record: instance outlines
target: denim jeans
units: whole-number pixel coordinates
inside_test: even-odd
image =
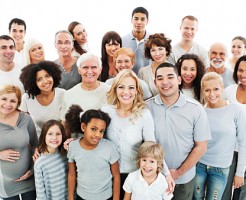
[[[229,167],[227,168],[223,168],[208,166],[198,162],[197,166],[196,167],[195,186],[193,199],[196,200],[201,200],[205,198],[205,194],[206,194],[206,199],[209,200],[221,200],[225,187],[226,187],[227,177],[229,173]],[[206,188],[206,192],[205,193],[205,188]]]

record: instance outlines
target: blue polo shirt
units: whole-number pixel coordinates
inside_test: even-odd
[[[208,121],[206,113],[204,109],[197,101],[186,98],[180,91],[180,95],[177,101],[174,105],[167,107],[162,101],[159,94],[151,99],[147,101],[147,105],[152,114],[154,120],[156,141],[162,145],[164,149],[166,163],[170,169],[175,169],[179,168],[186,159],[193,148],[196,141],[205,141],[211,139],[211,135]],[[184,174],[176,180],[175,179],[176,184],[183,184],[187,183],[194,178],[195,174],[195,166],[194,166]]]

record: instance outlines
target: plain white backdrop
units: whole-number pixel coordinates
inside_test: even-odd
[[[151,33],[162,32],[172,39],[172,46],[180,39],[180,30],[179,30],[181,19],[186,15],[193,15],[198,18],[199,23],[198,31],[195,40],[208,49],[213,42],[221,42],[226,43],[230,52],[230,44],[233,37],[239,35],[246,37],[246,0],[226,0],[222,1],[218,0],[142,0],[64,0],[45,0],[41,1],[29,0],[5,0],[1,1],[0,24],[0,35],[4,34],[8,34],[8,24],[11,19],[16,17],[25,20],[27,25],[26,38],[34,37],[38,39],[44,44],[46,59],[50,60],[54,60],[58,57],[54,45],[54,36],[57,31],[63,29],[67,29],[69,23],[73,21],[78,21],[82,23],[88,31],[89,48],[100,56],[101,42],[104,33],[114,30],[122,36],[126,34],[132,30],[131,21],[131,15],[132,11],[135,7],[142,6],[146,8],[149,12],[149,22],[146,29]]]

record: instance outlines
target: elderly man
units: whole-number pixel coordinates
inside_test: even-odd
[[[13,60],[14,60],[15,50],[15,43],[13,39],[10,36],[6,35],[1,35],[0,38],[0,85],[9,84],[11,84],[19,86],[22,92],[22,94],[24,93],[24,89],[22,84],[20,80],[19,81],[19,76],[21,72],[21,70],[20,66],[16,64]]]
[[[210,61],[210,67],[206,70],[209,72],[215,72],[219,74],[220,74],[223,79],[224,85],[224,87],[226,87],[232,84],[236,84],[235,83],[233,79],[233,73],[230,67],[226,67],[226,61],[228,57],[227,49],[225,45],[221,43],[215,43],[211,45],[209,53]]]
[[[15,46],[16,46],[15,50],[15,55],[14,62],[16,63],[22,68],[26,65],[23,48],[24,48],[24,39],[26,32],[26,24],[24,20],[17,18],[13,18],[9,23],[9,34],[13,39],[15,42]]]
[[[102,105],[106,103],[107,101],[106,93],[109,91],[110,87],[108,84],[98,81],[98,78],[100,74],[102,69],[101,60],[95,55],[91,53],[85,53],[80,56],[77,62],[78,70],[82,78],[82,82],[76,85],[72,88],[70,90],[66,91],[63,98],[62,107],[60,118],[63,121],[65,121],[65,115],[71,105],[74,104],[80,105],[84,112],[90,109],[100,109]]]
[[[200,45],[195,42],[194,43],[194,39],[198,29],[198,19],[193,16],[185,16],[182,20],[180,28],[181,34],[182,36],[180,42],[175,45],[172,49],[172,53],[170,55],[168,59],[168,62],[173,63],[171,64],[175,65],[178,59],[183,55],[187,53],[192,53],[198,55],[203,61],[206,67],[210,66],[209,65],[209,61],[208,54],[207,50]]]
[[[74,43],[73,41],[73,37],[70,32],[65,30],[61,30],[56,33],[55,38],[55,46],[57,50],[59,56],[58,60],[53,61],[59,65],[62,72],[62,79],[60,85],[58,86],[67,90],[70,89],[76,85],[81,82],[81,77],[78,72],[77,66],[76,64],[77,58],[72,56],[72,52]]]
[[[181,78],[178,74],[176,67],[169,63],[163,63],[156,69],[155,76],[155,82],[157,89],[158,87],[159,94],[147,101],[147,108],[151,111],[155,125],[155,129],[156,141],[162,145],[164,149],[166,162],[172,176],[176,183],[173,200],[192,200],[194,187],[195,168],[196,164],[206,151],[208,141],[211,137],[208,121],[205,111],[201,105],[197,102],[186,98],[179,90],[179,85],[181,82]]]

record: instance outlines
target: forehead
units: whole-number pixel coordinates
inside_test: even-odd
[[[33,45],[30,49],[30,50],[35,48],[42,47],[43,47],[41,43],[39,44]]]
[[[11,26],[11,30],[10,31],[14,29],[17,30],[25,30],[25,29],[24,25],[20,25],[16,23],[13,23]]]
[[[73,30],[73,32],[77,32],[76,33],[84,30],[84,26],[81,24],[79,24],[75,26]]]
[[[197,21],[195,20],[191,20],[187,18],[185,19],[184,19],[181,25],[183,27],[197,27]]]
[[[246,68],[246,61],[241,61],[239,65],[239,69],[240,68],[245,70]]]
[[[244,46],[244,44],[242,40],[236,39],[232,41],[233,46],[234,45],[237,45]]]
[[[213,45],[210,50],[210,52],[214,52],[221,53],[221,52],[226,54],[226,52],[227,52],[225,47],[222,45],[218,45],[220,44],[216,45]]]
[[[123,60],[127,59],[131,60],[131,57],[126,54],[119,54],[116,59],[117,60]]]
[[[177,76],[173,68],[171,67],[165,67],[158,69],[156,72],[156,76],[165,76],[172,75]]]
[[[124,77],[124,79],[123,77],[119,83],[119,85],[136,85],[136,80],[132,77]]]
[[[134,18],[146,18],[147,20],[147,18],[146,14],[142,13],[133,13],[135,14],[131,17]]]
[[[56,40],[67,40],[72,41],[72,40],[71,36],[67,33],[63,32],[59,33],[56,35]]]
[[[95,66],[99,67],[97,58],[96,57],[92,57],[90,58],[89,58],[81,63],[80,66],[83,66],[81,67],[86,66]]]
[[[222,86],[223,83],[222,83],[220,79],[212,79],[204,82],[204,87],[218,87],[218,85]]]
[[[0,39],[0,46],[14,46],[14,42],[10,39],[11,40]]]
[[[0,95],[2,97],[4,97],[12,99],[18,99],[16,93],[4,93]]]

